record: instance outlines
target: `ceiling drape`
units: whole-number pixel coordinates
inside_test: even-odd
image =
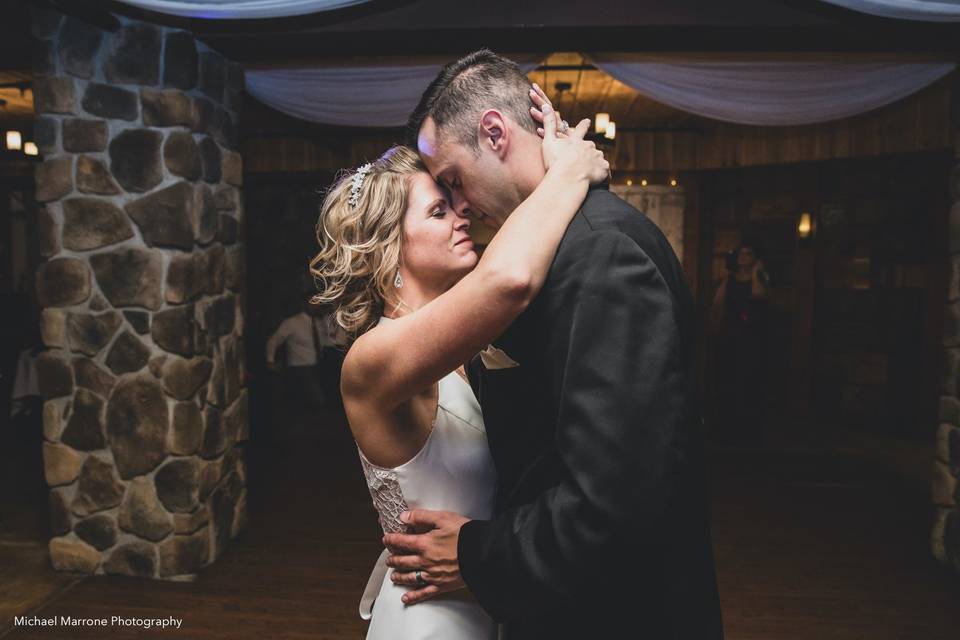
[[[678,109],[712,119],[743,124],[774,126],[801,125],[840,119],[877,109],[921,90],[952,71],[953,63],[779,62],[678,62],[625,60],[615,54],[593,54],[589,56],[600,69],[649,98]],[[326,66],[310,68],[246,71],[247,92],[271,107],[304,120],[339,126],[378,127],[402,127],[429,83],[443,66],[439,62],[363,66]],[[534,68],[535,61],[521,64],[526,73]]]
[[[825,0],[825,1],[848,9],[879,16],[891,18],[918,21],[930,21],[947,22],[960,21],[960,0]]]
[[[441,62],[424,63],[354,66],[323,66],[312,68],[269,70],[247,70],[246,75],[246,90],[257,99],[282,112],[309,121],[331,125],[365,127],[402,127],[418,103],[423,92],[444,66]],[[537,65],[537,60],[518,61],[522,70],[527,73]]]
[[[951,72],[955,65],[950,63],[780,62],[689,62],[625,61],[614,54],[592,54],[591,58],[600,69],[649,98],[687,112],[718,120],[742,124],[774,126],[801,125],[840,119],[871,111],[915,93]]]
[[[362,3],[369,0],[119,0],[127,4],[158,12],[189,17],[219,19],[241,19],[272,18],[322,12]],[[842,7],[870,14],[899,19],[929,21],[960,21],[960,0],[823,0]]]
[[[295,16],[323,12],[366,3],[370,0],[119,0],[126,4],[155,12],[192,18],[215,19],[263,19]]]

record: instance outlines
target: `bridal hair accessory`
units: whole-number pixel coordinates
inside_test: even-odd
[[[366,176],[372,169],[372,163],[367,163],[358,168],[355,174],[353,175],[349,198],[348,202],[351,207],[355,207],[358,204],[363,183]]]
[[[394,286],[397,288],[401,288],[403,285],[403,281],[401,276],[399,267],[398,266],[394,282]]]

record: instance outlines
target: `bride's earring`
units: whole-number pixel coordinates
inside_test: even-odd
[[[401,276],[399,267],[398,267],[395,278],[394,282],[394,286],[397,288],[401,288],[403,285],[403,281]]]

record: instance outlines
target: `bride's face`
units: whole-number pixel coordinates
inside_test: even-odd
[[[404,217],[403,240],[401,260],[405,277],[411,276],[432,287],[444,288],[452,285],[476,265],[478,258],[468,232],[470,225],[469,217],[458,214],[450,205],[447,196],[427,172],[421,172],[411,176],[407,209]]]

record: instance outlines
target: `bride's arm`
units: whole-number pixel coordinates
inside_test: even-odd
[[[488,246],[475,269],[448,291],[416,311],[365,334],[354,343],[345,360],[341,387],[345,396],[371,403],[379,411],[391,410],[431,385],[474,355],[505,330],[539,292],[567,226],[581,205],[591,182],[599,182],[607,176],[608,165],[592,143],[582,140],[590,121],[585,120],[567,137],[556,136],[556,114],[548,102],[544,104],[544,154],[549,160],[549,169],[539,186],[508,218]]]

